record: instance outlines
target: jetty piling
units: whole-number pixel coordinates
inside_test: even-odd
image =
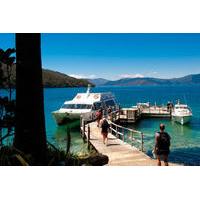
[[[87,134],[88,134],[87,138],[88,144],[88,150],[90,150],[90,125],[88,123],[88,129]]]

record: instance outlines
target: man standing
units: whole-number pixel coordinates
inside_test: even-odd
[[[170,140],[171,138],[168,133],[163,130],[165,130],[165,126],[164,124],[160,124],[160,131],[155,133],[155,148],[154,150],[156,154],[158,162],[158,166],[161,166],[161,157],[164,160],[165,166],[168,166],[168,156],[170,152],[170,148],[169,150],[170,144]]]

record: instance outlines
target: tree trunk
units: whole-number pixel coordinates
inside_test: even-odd
[[[41,53],[40,34],[20,34],[16,34],[16,131],[14,141],[14,146],[25,153],[30,154],[35,158],[36,164],[41,165],[45,163],[46,157],[46,142],[45,123],[44,110],[43,93],[42,74]]]

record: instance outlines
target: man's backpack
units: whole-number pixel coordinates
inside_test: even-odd
[[[171,139],[168,133],[164,132],[160,133],[162,132],[158,132],[159,136],[158,137],[158,149],[163,150],[169,150],[170,144],[170,139]]]

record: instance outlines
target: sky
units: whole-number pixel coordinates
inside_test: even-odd
[[[190,74],[195,74],[200,73],[200,34],[55,34],[42,34],[41,37],[42,59],[43,68],[54,70],[79,78],[105,78],[111,80],[115,80],[123,78],[142,77],[171,78],[184,76]],[[10,34],[0,33],[0,48],[4,49],[11,47],[15,47],[15,34]]]

